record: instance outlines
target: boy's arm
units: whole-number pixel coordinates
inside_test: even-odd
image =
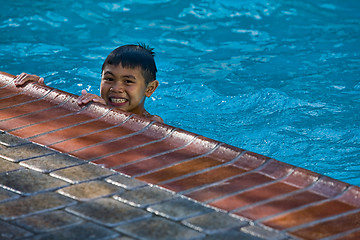
[[[41,85],[45,85],[44,80],[45,79],[36,75],[33,75],[25,73],[21,73],[19,76],[18,74],[14,80],[14,84],[17,86],[21,86],[28,82],[36,82],[40,84]]]
[[[95,94],[88,93],[86,90],[82,90],[81,94],[83,94],[77,99],[77,103],[80,105],[84,105],[92,101],[93,102],[101,103],[102,104],[106,105],[106,103],[104,99],[99,96]]]

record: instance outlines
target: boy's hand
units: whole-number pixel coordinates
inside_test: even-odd
[[[89,93],[85,90],[82,90],[81,94],[83,94],[77,99],[77,103],[80,105],[84,105],[92,101],[93,102],[101,103],[102,104],[106,105],[106,103],[104,99],[99,96],[98,96],[94,94]]]
[[[28,82],[36,82],[40,84],[41,85],[45,85],[44,80],[45,79],[36,75],[32,75],[25,73],[21,73],[20,75],[16,76],[16,78],[14,80],[14,84],[17,86],[21,86]]]

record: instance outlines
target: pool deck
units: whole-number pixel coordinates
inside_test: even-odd
[[[116,239],[120,240],[139,239],[245,239],[324,239],[331,240],[360,239],[360,188],[334,179],[180,129],[93,103],[79,108],[76,102],[77,96],[49,87],[31,83],[17,89],[12,82],[14,76],[0,72],[0,239]]]

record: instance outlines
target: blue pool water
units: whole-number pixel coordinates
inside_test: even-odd
[[[248,150],[252,151],[353,184],[360,185],[360,21],[360,1],[356,0],[192,0],[157,0],[101,1],[90,0],[80,1],[8,1],[1,0],[0,19],[0,70],[15,74],[26,72],[43,76],[49,85],[76,94],[84,88],[98,95],[101,64],[108,53],[118,45],[140,42],[145,42],[155,48],[160,87],[146,104],[149,111],[160,116],[169,124]]]

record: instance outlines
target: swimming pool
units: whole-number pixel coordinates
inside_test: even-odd
[[[2,1],[0,18],[1,70],[13,74],[24,72],[34,73],[44,77],[48,85],[76,94],[84,88],[94,93],[99,93],[100,70],[103,60],[112,49],[122,44],[145,42],[155,48],[160,86],[151,99],[146,100],[149,112],[159,115],[169,124],[248,150],[258,153],[360,186],[360,131],[359,127],[360,115],[360,2],[356,0],[341,1],[279,0],[224,0],[202,1],[140,0],[112,2],[88,0],[79,2],[65,0],[58,4],[54,1],[36,2],[20,1]]]

